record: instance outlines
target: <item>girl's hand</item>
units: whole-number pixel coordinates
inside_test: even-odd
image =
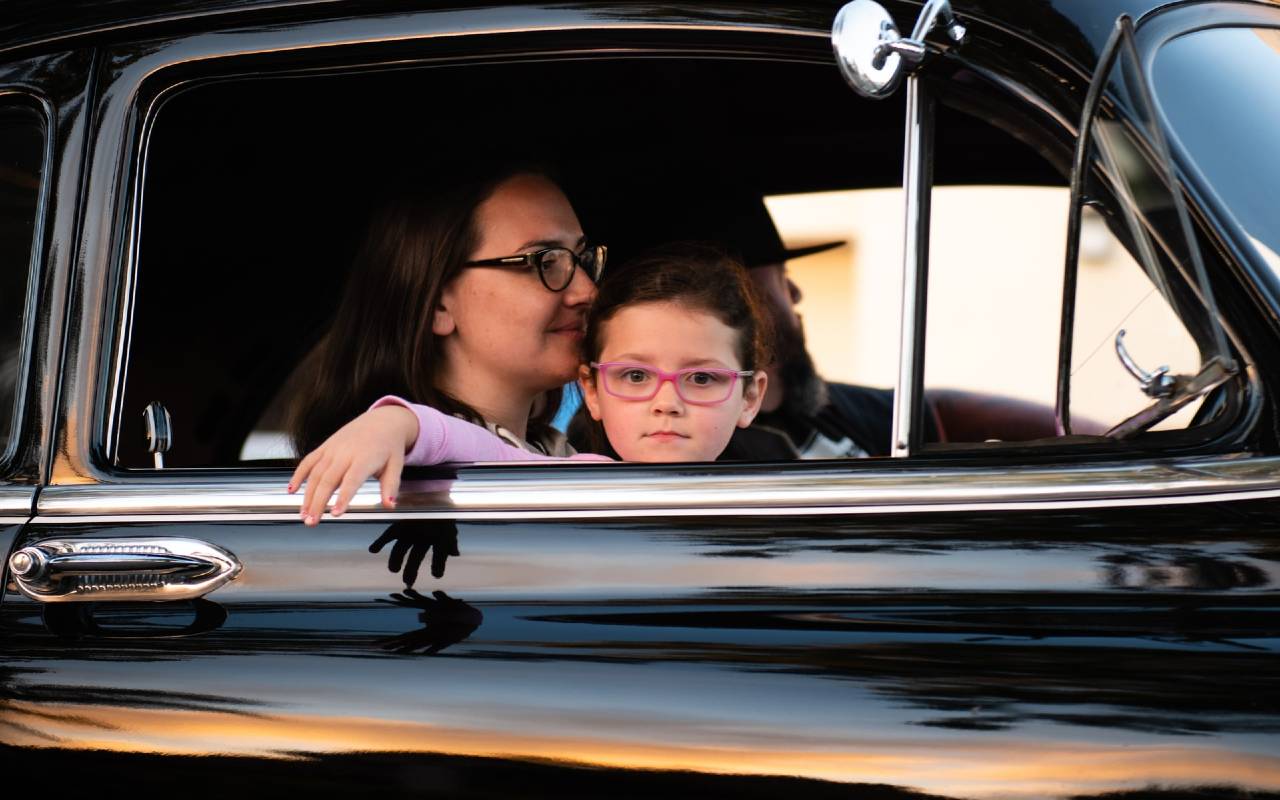
[[[418,434],[418,420],[413,412],[401,406],[387,405],[367,411],[337,431],[319,447],[302,459],[290,480],[288,492],[292,494],[305,482],[306,490],[300,513],[305,524],[312,526],[317,525],[335,489],[339,494],[332,507],[333,516],[339,516],[347,509],[349,502],[366,479],[376,475],[380,480],[382,505],[387,508],[394,508],[406,450],[412,446]]]

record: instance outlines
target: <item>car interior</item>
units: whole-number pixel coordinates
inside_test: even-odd
[[[159,400],[171,414],[174,436],[166,467],[230,467],[243,464],[246,439],[284,430],[289,380],[325,331],[350,276],[350,263],[371,210],[394,180],[461,159],[523,159],[546,165],[559,176],[590,238],[610,246],[611,265],[654,242],[635,198],[661,206],[663,197],[686,197],[710,177],[770,195],[902,185],[903,95],[873,102],[850,93],[833,64],[744,59],[634,56],[382,69],[196,82],[164,99],[147,140],[131,331],[113,455],[117,468],[151,468],[142,409]],[[1067,185],[1072,144],[1050,134],[1038,120],[999,109],[999,95],[960,83],[953,85],[938,109],[935,184]],[[286,465],[286,460],[254,461],[257,466]]]

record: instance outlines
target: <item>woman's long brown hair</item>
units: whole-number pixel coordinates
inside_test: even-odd
[[[325,439],[383,395],[394,394],[483,425],[484,419],[472,408],[434,385],[441,356],[440,339],[432,332],[432,320],[445,286],[456,276],[478,245],[474,211],[502,182],[518,174],[550,175],[537,166],[507,164],[467,174],[452,173],[399,188],[373,217],[350,274],[339,309],[321,344],[319,361],[293,405],[290,426],[296,450],[301,455],[318,447]],[[529,422],[528,437],[532,442],[546,434],[559,405],[560,389],[554,389]]]

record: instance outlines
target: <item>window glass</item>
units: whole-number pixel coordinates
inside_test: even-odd
[[[1280,154],[1275,146],[1276,131],[1280,130],[1280,28],[1240,28],[1205,29],[1171,40],[1158,51],[1152,67],[1152,90],[1174,136],[1246,233],[1262,259],[1280,274],[1280,217],[1275,213],[1280,200]]]
[[[923,423],[940,425],[940,436],[948,443],[1009,442],[1045,439],[1055,435],[1053,411],[1061,297],[1062,257],[1068,199],[1065,174],[1047,169],[1049,181],[1037,182],[1032,176],[961,184],[936,179],[932,193],[923,385],[927,403]],[[956,123],[968,114],[938,115],[937,138],[940,146],[958,139],[966,146],[960,153],[938,153],[939,166],[944,158],[963,158],[975,172],[999,175],[1004,158],[1043,159],[1042,155],[1024,140],[1007,139],[999,155],[980,155],[972,135],[966,136]],[[987,135],[994,139],[999,132],[994,126]]]
[[[1203,261],[1205,252],[1191,225],[1181,188],[1176,184],[1162,126],[1152,106],[1147,81],[1138,66],[1134,47],[1126,28],[1109,71],[1097,79],[1105,81],[1106,96],[1087,132],[1090,160],[1082,200],[1102,213],[1082,219],[1081,250],[1092,240],[1099,253],[1081,252],[1076,271],[1077,284],[1069,381],[1072,433],[1105,433],[1116,438],[1129,438],[1150,429],[1184,427],[1194,422],[1205,395],[1230,378],[1236,370],[1218,315]],[[1102,415],[1088,415],[1080,405],[1086,394],[1101,391],[1112,399]],[[1118,251],[1111,247],[1104,232],[1113,233],[1125,246]],[[1115,271],[1101,266],[1108,260],[1128,266]],[[1098,257],[1110,250],[1115,258]]]
[[[46,134],[43,116],[28,105],[8,102],[0,96],[0,455],[7,453],[15,432],[25,360],[24,345],[27,338],[28,304],[39,202]]]
[[[1138,382],[1122,365],[1115,348],[1115,337],[1124,329],[1124,347],[1138,365],[1148,371],[1165,365],[1171,374],[1196,374],[1200,364],[1200,352],[1193,338],[1153,281],[1111,231],[1102,214],[1087,206],[1082,221],[1072,364],[1070,372],[1073,431],[1080,433],[1100,433],[1149,406],[1152,400],[1140,391]],[[1152,427],[1153,431],[1187,427],[1200,404],[1195,402]]]
[[[954,392],[984,395],[991,403],[1039,414],[1041,426],[1031,431],[984,426],[961,438],[952,424],[952,442],[974,438],[1016,440],[1050,433],[1061,296],[1061,254],[1065,237],[1067,189],[1060,187],[1014,186],[940,187],[933,191],[926,343],[925,393]]]
[[[938,185],[933,188],[924,384],[930,412],[947,442],[1022,441],[1056,437],[1055,408],[1069,188],[1064,186],[1004,184]],[[833,380],[873,386],[894,386],[898,371],[898,316],[901,307],[902,193],[896,188],[771,197],[770,208],[790,247],[838,239],[846,246],[792,262],[787,269],[800,290],[810,349],[821,372]],[[1166,365],[1172,374],[1197,374],[1201,351],[1168,299],[1132,252],[1134,239],[1120,240],[1111,229],[1127,230],[1114,199],[1108,198],[1109,220],[1092,208],[1085,208],[1074,324],[1071,407],[1075,433],[1100,435],[1152,403],[1121,364],[1113,343],[1118,332],[1125,329],[1128,352],[1148,371]],[[1148,172],[1130,169],[1141,214],[1171,213],[1158,184]],[[1156,430],[1187,427],[1200,404],[1197,400],[1155,426]],[[939,125],[939,144],[947,142],[944,118]],[[1020,143],[1005,141],[1003,152],[1013,154]],[[1113,148],[1128,141],[1116,133]]]
[[[942,186],[934,188],[925,387],[986,392],[1052,405],[1061,290],[1061,259],[1067,203],[1065,187],[1007,186]],[[840,238],[847,243],[841,248],[791,262],[787,269],[804,295],[800,307],[806,321],[810,350],[823,373],[833,380],[877,386],[894,386],[899,366],[897,343],[901,283],[903,196],[900,188],[770,197],[769,205],[791,247]]]
[[[789,248],[834,241],[844,242],[841,247],[790,261],[785,269],[801,295],[797,308],[804,321],[807,347],[820,373],[829,380],[875,387],[894,387],[898,366],[897,334],[901,280],[902,241],[901,228],[903,193],[900,187],[772,196],[767,200],[768,208]]]
[[[1063,186],[949,185],[933,189],[925,385],[931,404],[941,402],[949,411],[947,436],[949,441],[1017,440],[1051,434],[1061,299],[1061,274],[1068,190]],[[846,246],[791,262],[787,269],[803,295],[801,304],[810,350],[822,374],[833,380],[868,386],[894,386],[899,369],[898,332],[901,287],[903,195],[899,188],[771,197],[769,205],[791,247],[840,238]],[[1000,415],[1014,408],[1029,416],[1038,427],[1000,428]]]

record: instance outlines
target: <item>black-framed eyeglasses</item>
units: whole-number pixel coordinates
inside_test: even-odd
[[[464,267],[535,268],[543,285],[552,292],[561,292],[569,286],[578,267],[582,268],[593,283],[598,282],[606,261],[607,249],[604,245],[588,245],[579,254],[566,247],[551,247],[525,254],[466,262]]]

